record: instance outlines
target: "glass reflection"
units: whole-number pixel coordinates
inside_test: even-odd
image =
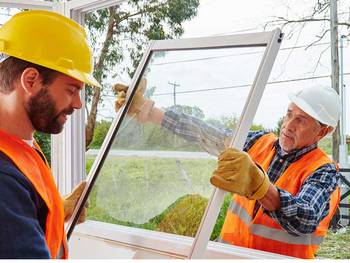
[[[212,189],[209,179],[216,166],[216,156],[229,144],[234,127],[238,121],[263,54],[264,47],[254,48],[229,48],[158,52],[153,53],[139,81],[132,105],[122,123],[90,197],[89,219],[189,236],[195,235]],[[211,238],[215,239],[219,234],[223,219],[220,219]]]

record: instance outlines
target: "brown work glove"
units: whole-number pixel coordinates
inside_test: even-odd
[[[71,217],[72,215],[77,202],[86,186],[86,181],[82,181],[71,193],[63,197],[63,203],[64,209],[65,221],[68,221]],[[81,213],[79,218],[78,223],[81,223],[85,221],[86,213],[86,209],[87,205],[86,205]]]
[[[210,180],[213,185],[226,191],[239,194],[248,198],[258,200],[264,197],[268,190],[270,184],[269,179],[265,172],[256,165],[254,163],[246,152],[241,151],[232,148],[228,148],[219,155],[218,164],[218,168],[214,172]]]

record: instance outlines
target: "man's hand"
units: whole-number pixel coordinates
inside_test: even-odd
[[[75,207],[77,203],[77,202],[86,186],[86,181],[82,181],[70,194],[63,197],[63,203],[64,209],[65,221],[68,221],[71,217],[73,213]],[[78,221],[78,223],[81,223],[85,221],[86,213],[86,207],[84,207],[83,211],[82,211]]]
[[[144,93],[146,89],[147,84],[147,80],[144,78],[142,78],[137,89],[136,93],[133,98],[133,100],[128,112],[131,115],[140,113],[142,108],[143,108],[147,100],[144,97]],[[125,102],[127,89],[128,89],[128,86],[121,84],[117,84],[113,86],[113,90],[117,93],[117,99],[115,103],[115,108],[116,112],[120,109]]]
[[[218,168],[214,171],[213,175],[210,179],[210,182],[215,186],[224,190],[244,196],[250,199],[254,199],[259,200],[265,196],[269,188],[270,183],[268,177],[264,171],[254,164],[249,155],[245,152],[233,148],[229,148],[219,155]]]

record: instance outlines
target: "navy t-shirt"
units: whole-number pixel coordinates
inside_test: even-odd
[[[36,191],[31,183],[19,170],[16,166],[4,153],[0,152],[0,259],[46,259],[51,257],[45,241],[45,224],[48,211],[46,205],[43,200]]]

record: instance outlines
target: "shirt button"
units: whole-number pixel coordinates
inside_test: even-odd
[[[279,162],[282,163],[283,161],[283,159],[280,159]]]

